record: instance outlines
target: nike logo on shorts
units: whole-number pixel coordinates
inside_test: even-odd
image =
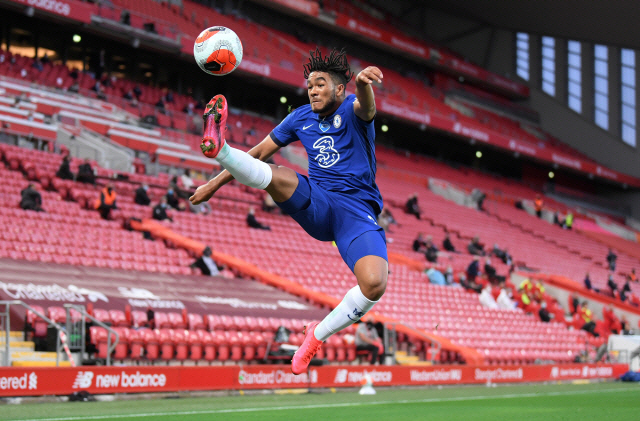
[[[312,123],[311,125],[305,126],[303,126],[303,130],[305,130],[313,125]]]

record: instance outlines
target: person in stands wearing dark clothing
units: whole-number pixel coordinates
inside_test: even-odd
[[[56,177],[63,179],[72,180],[74,179],[74,175],[70,169],[70,165],[71,159],[69,155],[64,155],[63,159],[59,168],[56,173]]]
[[[492,266],[491,258],[487,257],[485,260],[484,268],[484,272],[487,276],[488,281],[491,282],[495,281],[497,278],[497,272],[494,266]]]
[[[31,210],[40,212],[44,212],[44,209],[42,207],[42,199],[41,195],[38,191],[36,185],[30,182],[27,187],[20,192],[21,196],[20,207],[24,210]]]
[[[456,252],[455,248],[451,241],[449,234],[450,233],[446,233],[443,242],[443,249],[449,252]]]
[[[263,224],[258,221],[257,220],[255,216],[255,211],[253,207],[249,207],[249,208],[246,220],[248,226],[252,228],[255,228],[265,230],[270,230],[272,229],[268,226]]]
[[[78,167],[77,181],[90,184],[95,184],[95,175],[90,163],[88,159],[85,159],[83,164]]]
[[[431,236],[428,236],[426,240],[426,248],[425,255],[428,262],[435,263],[437,262],[438,253],[438,249],[435,245],[433,241]]]
[[[406,213],[414,215],[418,219],[420,219],[421,215],[421,211],[419,206],[418,204],[418,200],[417,193],[413,193],[408,199],[405,205],[405,211]]]
[[[475,282],[477,276],[479,275],[480,271],[480,265],[479,258],[475,257],[472,262],[468,265],[466,272],[468,281],[473,282]]]
[[[480,256],[484,256],[485,254],[484,247],[479,241],[479,236],[478,238],[477,236],[472,239],[467,248],[468,252],[473,255]]]
[[[147,325],[150,329],[154,329],[155,327],[155,313],[151,306],[149,306],[146,313],[147,315]]]
[[[422,232],[419,232],[417,238],[413,240],[412,249],[417,252],[424,253],[425,253],[427,249],[426,247],[427,245],[426,241]]]
[[[152,214],[152,218],[160,221],[167,220],[173,222],[173,220],[167,213],[167,209],[168,205],[166,196],[162,196],[159,203],[153,208]]]
[[[616,282],[615,282],[613,278],[613,274],[610,274],[608,278],[607,285],[609,288],[612,295],[613,296],[615,297],[616,293],[617,290],[618,292],[618,286]]]
[[[136,189],[135,194],[134,202],[139,205],[147,206],[151,203],[151,199],[149,197],[147,192],[148,190],[148,185],[144,184],[142,185]]]
[[[584,281],[584,285],[587,290],[592,290],[592,282],[591,282],[589,273],[587,271]]]
[[[178,196],[173,188],[169,188],[165,196],[167,204],[176,210],[181,211],[185,209],[185,205],[184,204],[180,202],[180,200]]]
[[[606,257],[608,264],[609,270],[611,271],[615,271],[616,267],[616,265],[617,255],[613,252],[611,248],[609,248],[608,253]]]
[[[623,302],[627,300],[628,296],[631,292],[631,288],[629,284],[629,278],[627,277],[623,286],[621,290],[620,291],[620,298]]]
[[[190,265],[192,268],[196,268],[200,269],[201,273],[208,276],[217,276],[221,274],[218,267],[211,257],[212,253],[212,249],[208,246],[206,246],[202,253],[203,254]]]

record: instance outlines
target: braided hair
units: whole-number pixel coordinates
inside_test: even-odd
[[[340,50],[332,49],[328,56],[323,57],[318,46],[315,51],[310,51],[310,55],[309,62],[303,66],[304,68],[304,76],[306,80],[311,73],[317,71],[329,73],[336,84],[342,84],[346,87],[347,83],[352,79],[353,73],[350,69],[345,50],[343,49]]]

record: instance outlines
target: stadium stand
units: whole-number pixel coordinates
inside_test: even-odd
[[[133,204],[133,191],[143,183],[151,185],[149,193],[154,203],[167,191],[170,175],[162,172],[156,175],[128,174],[126,180],[117,179],[117,173],[92,163],[98,175],[96,187],[54,177],[63,156],[54,152],[59,124],[91,130],[139,153],[153,154],[161,165],[211,170],[212,163],[201,157],[193,117],[183,110],[196,103],[193,98],[175,93],[163,112],[154,106],[169,91],[123,79],[109,80],[104,89],[106,101],[96,100],[96,78],[85,72],[78,72],[79,95],[64,93],[76,82],[70,69],[60,64],[46,64],[42,73],[33,68],[33,59],[0,51],[8,58],[0,64],[0,119],[3,133],[46,142],[49,152],[0,143],[0,179],[0,262],[4,283],[15,282],[37,273],[41,283],[64,283],[64,288],[104,289],[161,284],[173,296],[186,301],[187,291],[206,294],[242,291],[243,300],[253,297],[273,303],[273,296],[306,307],[304,313],[282,312],[277,318],[234,310],[190,313],[203,304],[191,302],[187,312],[155,311],[152,327],[141,298],[136,309],[116,299],[113,306],[92,308],[92,316],[113,326],[120,339],[113,358],[138,364],[195,361],[215,364],[266,361],[279,326],[290,329],[289,344],[301,344],[303,324],[326,313],[327,309],[305,303],[288,293],[237,277],[232,285],[221,278],[204,278],[189,267],[194,257],[190,251],[167,242],[146,240],[139,232],[123,229],[131,219],[150,219],[151,208]],[[487,246],[498,244],[512,254],[516,268],[580,280],[588,271],[600,289],[606,286],[606,251],[609,246],[618,250],[618,277],[640,268],[640,254],[625,243],[595,234],[565,230],[515,209],[513,204],[542,193],[526,185],[468,168],[456,169],[427,157],[411,156],[381,146],[377,148],[379,186],[399,225],[391,226],[389,250],[405,264],[392,260],[389,290],[375,311],[400,323],[450,339],[454,344],[478,350],[489,364],[528,364],[544,361],[570,363],[586,350],[601,345],[606,338],[591,338],[563,308],[558,323],[545,323],[520,308],[511,310],[486,309],[479,302],[477,294],[456,286],[432,286],[423,271],[427,267],[423,254],[412,251],[411,244],[418,231],[426,233],[439,245],[448,232],[460,254],[440,252],[435,267],[463,273],[474,257],[464,251],[469,240],[478,235]],[[247,228],[245,219],[249,206],[261,207],[262,193],[232,183],[211,200],[213,211],[210,215],[173,211],[173,221],[161,223],[176,233],[211,246],[306,288],[338,298],[353,284],[353,276],[342,263],[336,248],[328,243],[312,242],[296,223],[285,216],[257,211],[259,219],[273,228],[270,232]],[[517,107],[502,97],[456,83],[451,77],[437,77],[433,86],[385,68],[385,85],[379,97],[421,109],[463,124],[470,122],[527,143],[589,159],[541,131],[534,121],[525,122],[452,97],[453,90],[465,90],[517,113]],[[101,17],[119,21],[123,9],[132,12],[130,25],[141,29],[151,20],[158,35],[172,39],[185,34],[194,34],[212,22],[235,27],[249,48],[246,55],[267,62],[281,56],[285,66],[302,61],[311,45],[285,34],[241,18],[228,16],[186,0],[181,8],[147,0],[113,0],[113,9],[99,11]],[[271,119],[235,109],[230,122],[230,140],[244,151],[259,142],[276,123]],[[430,191],[430,182],[445,183],[468,193],[476,187],[488,193],[487,213],[461,206]],[[352,328],[326,342],[321,353],[331,362],[357,362]],[[441,363],[465,363],[463,355],[443,349],[439,355],[430,355],[425,341],[400,334],[399,348]],[[118,194],[118,207],[111,220],[103,220],[91,207],[102,186],[112,181]],[[39,185],[46,213],[19,210],[20,191],[31,181]],[[89,331],[96,358],[106,359],[110,332],[94,325]],[[371,17],[357,8],[338,2],[325,2],[328,9],[365,21]],[[407,197],[417,191],[424,212],[419,220],[402,212]],[[33,313],[26,316],[34,338],[45,338],[47,328]],[[61,323],[67,314],[57,305],[39,309]],[[142,92],[136,106],[121,97],[138,85]],[[514,268],[493,259],[498,275],[508,277]],[[154,115],[158,124],[153,128],[140,127],[137,119]],[[574,209],[545,197],[546,204],[565,213]],[[305,171],[277,154],[274,161]],[[72,158],[71,169],[76,172],[81,159]],[[634,283],[631,292],[640,296],[640,288]],[[353,57],[362,68],[368,63]]]

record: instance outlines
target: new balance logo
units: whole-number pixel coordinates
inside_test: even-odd
[[[356,307],[352,313],[355,318],[352,318],[351,315],[347,315],[350,320],[357,321],[366,313],[359,311]]]
[[[94,374],[92,371],[79,371],[72,387],[74,389],[83,389],[91,387],[92,381]]]

